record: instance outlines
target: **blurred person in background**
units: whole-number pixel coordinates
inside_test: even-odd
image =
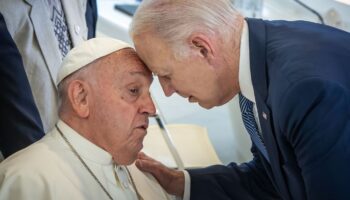
[[[1,112],[0,117],[0,149],[3,155],[7,156],[16,151],[27,146],[33,142],[40,139],[44,134],[40,117],[32,95],[32,93],[23,65],[20,53],[16,47],[11,36],[7,30],[5,21],[0,12],[0,90],[2,93],[0,96],[0,108]]]
[[[31,88],[35,103],[39,112],[44,132],[40,136],[52,129],[58,118],[57,111],[57,75],[62,60],[70,49],[85,40],[89,38],[95,37],[95,33],[97,17],[97,11],[96,0],[79,0],[75,1],[67,0],[0,0],[0,12],[3,16],[7,29],[13,39],[11,46],[6,48],[17,48],[21,56],[8,58],[9,64],[14,65],[18,62],[22,62]],[[0,130],[1,143],[5,144],[0,149],[4,155],[6,157],[39,139],[38,134],[30,131],[23,132],[14,129],[9,126]],[[26,124],[25,120],[12,118],[10,114],[9,119],[15,121],[19,124]],[[10,140],[11,137],[17,140]]]

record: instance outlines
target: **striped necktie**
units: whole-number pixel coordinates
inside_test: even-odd
[[[253,102],[252,102],[246,98],[240,93],[239,94],[239,102],[242,115],[242,120],[243,118],[244,125],[251,138],[251,139],[255,145],[268,161],[269,161],[268,153],[264,144],[262,136],[259,132],[254,116],[253,109]]]

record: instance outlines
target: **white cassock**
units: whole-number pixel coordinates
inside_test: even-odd
[[[51,132],[47,134],[44,138],[11,156],[0,164],[0,200],[17,200],[21,199],[30,200],[89,200],[104,200],[109,198],[97,182],[63,139],[55,127]],[[139,171],[134,165],[128,166],[132,179],[131,179],[125,166],[115,166],[110,154],[86,139],[77,133],[62,121],[58,121],[57,125],[81,157],[98,179],[112,197],[119,200],[137,200],[137,195],[133,186],[132,181],[133,180],[141,197],[145,200],[172,199],[172,197],[165,192],[151,175]]]

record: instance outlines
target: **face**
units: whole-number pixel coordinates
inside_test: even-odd
[[[225,100],[226,91],[224,91],[225,84],[223,84],[224,80],[222,78],[220,70],[213,63],[208,61],[207,57],[201,55],[198,49],[190,50],[189,55],[184,58],[180,58],[176,59],[170,47],[165,44],[161,39],[154,37],[149,34],[146,34],[139,37],[134,38],[135,47],[138,54],[152,72],[157,75],[163,90],[166,96],[170,96],[174,93],[177,93],[183,97],[188,99],[189,102],[196,102],[201,106],[208,109],[223,104]]]
[[[99,61],[96,72],[96,84],[92,86],[90,114],[91,118],[97,128],[98,134],[96,134],[96,139],[98,144],[107,151],[111,153],[115,162],[122,165],[131,164],[136,158],[137,154],[143,147],[142,143],[145,136],[148,125],[148,119],[149,115],[155,114],[155,108],[151,98],[149,90],[152,79],[152,74],[145,66],[132,49],[123,49],[108,56]]]

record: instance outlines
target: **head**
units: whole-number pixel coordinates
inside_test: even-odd
[[[216,1],[208,0],[144,0],[141,4],[134,16],[130,29],[130,34],[134,42],[137,53],[146,64],[149,69],[157,75],[164,91],[165,95],[169,96],[176,92],[182,96],[189,99],[190,102],[198,102],[202,107],[207,108],[224,104],[239,92],[238,77],[239,50],[241,30],[244,18],[232,7],[232,3],[228,0],[220,0]]]
[[[150,95],[149,88],[152,81],[152,77],[151,73],[137,56],[135,51],[131,48],[123,48],[112,52],[91,62],[63,79],[59,85],[59,94],[61,101],[59,113],[60,118],[80,134],[98,146],[110,153],[117,164],[126,165],[131,164],[136,159],[138,152],[143,148],[142,143],[145,136],[148,125],[148,117],[155,113],[155,108]],[[94,50],[88,49],[93,54]],[[110,39],[112,44],[114,39]]]

